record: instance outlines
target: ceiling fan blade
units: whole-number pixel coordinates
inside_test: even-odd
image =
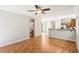
[[[45,14],[47,13],[43,12],[41,13]]]
[[[37,5],[35,5],[35,7],[36,9],[41,8]]]
[[[30,12],[35,12],[37,10],[27,10]]]
[[[43,9],[42,11],[49,11],[51,9],[49,8],[45,8],[47,9]]]

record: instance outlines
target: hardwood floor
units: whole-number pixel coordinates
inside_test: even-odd
[[[41,35],[41,36],[31,38],[31,39],[26,40],[13,44],[2,47],[0,47],[0,52],[5,53],[26,53],[24,52],[33,53],[73,53],[77,52],[77,50],[76,43],[72,41],[68,41],[60,39],[54,38],[49,38],[49,37],[45,35]]]

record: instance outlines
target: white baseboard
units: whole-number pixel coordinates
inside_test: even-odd
[[[12,44],[25,40],[30,38],[23,38],[25,39],[21,39],[14,42],[10,42],[5,44],[0,45],[0,47],[6,46]]]

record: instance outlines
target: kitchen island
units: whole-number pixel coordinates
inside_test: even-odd
[[[49,29],[49,37],[54,38],[58,38],[66,40],[75,41],[76,41],[76,30],[71,30],[73,31],[64,29],[63,30],[57,29]]]

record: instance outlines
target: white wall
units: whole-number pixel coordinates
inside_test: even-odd
[[[43,29],[43,33],[48,34],[49,30],[50,28],[51,30],[51,21],[43,21],[42,23],[43,27],[42,25]]]
[[[79,6],[75,6],[75,9],[74,14],[77,16],[76,21],[76,44],[79,52]]]
[[[77,29],[76,27],[76,42],[78,50],[79,52],[79,18],[77,18],[76,25]]]
[[[41,17],[39,16],[38,15],[35,19],[35,36],[37,36],[41,35],[41,30],[42,32],[41,27]]]
[[[47,21],[44,22],[42,22],[43,33],[46,33],[44,34],[48,33],[48,29],[47,26],[48,28],[47,24],[48,26]]]
[[[2,10],[0,10],[0,46],[2,46],[13,43],[19,41],[26,39],[30,38],[29,37],[29,18],[27,16],[14,13],[9,12]]]

